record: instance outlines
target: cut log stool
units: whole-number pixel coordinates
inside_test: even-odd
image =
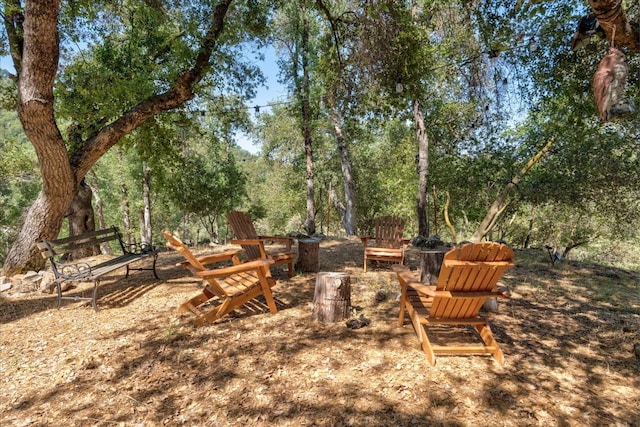
[[[298,256],[297,269],[302,272],[312,272],[317,273],[319,270],[319,248],[320,240],[316,239],[298,239]]]
[[[349,318],[350,314],[350,297],[351,293],[350,282],[350,277],[347,273],[329,272],[321,272],[317,274],[312,315],[312,320],[324,323],[335,323]]]

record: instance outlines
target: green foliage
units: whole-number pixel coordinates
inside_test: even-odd
[[[9,247],[19,230],[20,218],[27,206],[34,201],[41,186],[39,179],[37,164],[32,146],[28,143],[15,113],[0,110],[0,257],[0,263],[4,258]]]

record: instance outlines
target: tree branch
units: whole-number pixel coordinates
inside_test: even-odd
[[[640,24],[636,22],[630,22],[622,5],[622,0],[589,0],[590,7],[596,16],[600,25],[605,33],[606,39],[610,41],[615,47],[625,47],[634,52],[640,51]]]
[[[77,152],[72,155],[71,164],[76,169],[76,181],[80,181],[98,159],[124,136],[136,129],[156,114],[176,108],[194,97],[194,87],[204,76],[210,67],[210,58],[217,45],[218,40],[224,28],[224,20],[232,0],[221,0],[215,8],[212,15],[209,28],[201,43],[192,68],[184,71],[178,76],[173,87],[162,93],[144,100],[126,112],[119,118],[99,131],[82,146]]]
[[[503,213],[508,203],[506,199],[511,190],[517,186],[524,176],[550,149],[555,139],[551,138],[522,168],[502,190],[498,195],[488,211],[485,217],[474,233],[471,240],[475,242],[481,241],[495,225],[499,216]]]

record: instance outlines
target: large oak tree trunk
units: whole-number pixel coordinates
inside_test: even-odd
[[[83,180],[78,187],[78,190],[67,212],[67,216],[69,227],[69,236],[79,235],[88,232],[95,231],[95,225],[94,212],[92,204],[92,197],[93,193],[90,187]],[[100,247],[97,245],[93,247],[87,247],[81,248],[73,252],[73,259],[77,259],[100,254]]]
[[[53,87],[57,71],[59,55],[59,42],[57,34],[58,15],[60,4],[59,0],[26,0],[24,10],[24,20],[4,21],[18,82],[18,114],[26,135],[34,147],[39,162],[43,184],[41,192],[24,217],[21,230],[16,241],[5,258],[2,274],[8,276],[34,269],[40,269],[45,265],[36,243],[42,239],[55,239],[79,184],[95,162],[124,136],[158,113],[176,108],[194,97],[193,86],[200,81],[209,67],[211,56],[216,47],[231,0],[221,0],[213,9],[208,25],[191,68],[179,74],[173,86],[164,92],[144,100],[101,129],[72,153],[68,153],[54,116],[54,104]],[[4,16],[14,16],[20,9],[20,1],[6,1]]]

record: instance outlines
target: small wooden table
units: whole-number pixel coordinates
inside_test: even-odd
[[[311,238],[298,239],[298,257],[297,266],[299,271],[304,272],[312,272],[317,273],[319,270],[319,248],[320,240]]]

